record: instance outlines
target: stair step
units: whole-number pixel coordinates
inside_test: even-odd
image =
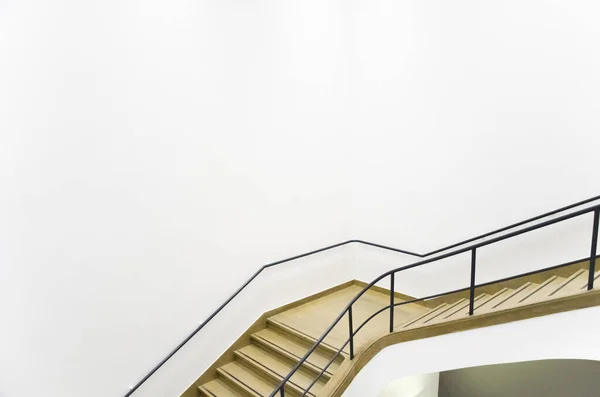
[[[539,284],[531,282],[526,282],[511,293],[498,300],[492,307],[492,309],[501,309],[514,307],[520,304],[521,300],[526,297],[531,293],[538,288]]]
[[[445,320],[453,320],[461,318],[467,316],[469,313],[469,302],[467,301],[465,305],[461,305],[460,307],[455,310],[450,311],[453,312],[445,316]],[[475,297],[474,302],[474,315],[476,309],[490,300],[494,296],[484,293]]]
[[[447,307],[450,306],[446,303],[443,303],[438,306],[408,322],[402,325],[401,328],[409,328],[421,326],[425,321],[438,315]]]
[[[245,393],[249,396],[254,397],[262,397],[269,396],[277,386],[276,382],[266,379],[238,361],[234,361],[217,369],[218,374],[243,393]],[[286,395],[288,391],[286,387]]]
[[[465,304],[468,305],[470,300],[463,298],[449,305],[445,308],[440,311],[436,316],[431,317],[423,322],[424,325],[431,325],[435,323],[443,322],[445,320],[445,316],[449,314],[449,313],[453,313],[456,309],[463,308]]]
[[[267,326],[271,329],[283,335],[287,338],[292,338],[297,341],[301,341],[308,344],[309,348],[312,347],[317,340],[311,336],[304,333],[296,329],[271,318],[267,319]],[[320,343],[316,350],[329,357],[330,360],[337,352],[339,349],[325,342]],[[347,353],[348,347],[341,351],[341,355],[340,360],[346,357],[349,357],[349,353]]]
[[[229,385],[221,378],[218,378],[198,387],[201,396],[210,397],[247,397],[248,395],[237,390]]]
[[[599,270],[595,272],[594,277],[594,289],[599,289],[600,287],[600,286],[598,283],[600,276],[600,270]],[[580,287],[581,290],[586,291],[588,283],[587,278],[584,284]],[[586,270],[586,276],[589,271],[590,270]]]
[[[274,331],[272,329],[266,328],[250,336],[253,342],[264,349],[284,356],[292,360],[296,363],[303,357],[311,346],[306,343],[285,337],[281,334]],[[329,355],[323,355],[318,348],[308,358],[302,365],[312,370],[316,373],[320,373],[324,367],[328,364],[331,358]],[[338,367],[343,359],[341,357],[331,363],[324,375],[324,377],[330,378]]]
[[[295,364],[282,357],[278,357],[254,345],[248,345],[234,352],[237,360],[244,361],[247,365],[252,367],[277,383],[280,383],[293,369]],[[309,387],[317,375],[300,368],[291,377],[289,383],[291,388],[296,389],[295,391],[301,394]],[[307,394],[314,395],[321,390],[324,385],[323,381],[317,381],[311,388]]]
[[[475,307],[475,314],[482,314],[493,310],[495,305],[501,300],[505,299],[505,298],[513,293],[513,290],[509,288],[503,288],[494,294],[493,294],[487,302],[482,302],[481,305]]]
[[[552,276],[531,291],[518,302],[520,304],[528,304],[537,302],[542,301],[548,299],[548,294],[558,287],[566,278],[556,276]]]
[[[572,294],[581,293],[581,287],[587,285],[589,271],[584,269],[579,269],[552,291],[547,296],[554,298],[558,297]]]

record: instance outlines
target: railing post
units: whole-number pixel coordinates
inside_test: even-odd
[[[474,309],[475,282],[476,262],[476,248],[473,248],[471,252],[471,270],[470,287],[469,310],[469,316],[473,315]]]
[[[348,310],[349,328],[349,339],[350,359],[352,360],[354,357],[354,352],[353,333],[352,312],[352,306],[350,306]]]
[[[391,333],[393,332],[394,312],[394,293],[395,289],[394,285],[395,281],[395,273],[391,273],[390,288],[390,317],[389,332]]]
[[[587,289],[592,290],[594,286],[595,267],[598,235],[599,222],[600,214],[600,208],[596,208],[594,212],[593,224],[592,237],[591,247],[590,260],[588,280],[588,285]]]
[[[280,390],[280,397],[284,397],[285,396],[284,391],[284,386],[283,384]]]

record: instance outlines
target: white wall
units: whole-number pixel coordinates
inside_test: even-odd
[[[339,1],[270,2],[202,1],[74,1],[0,0],[0,209],[0,395],[11,397],[30,396],[34,386],[50,397],[122,395],[262,264],[349,238],[348,180],[345,169],[347,155],[338,137],[343,134],[348,85],[346,11]],[[222,341],[227,345],[267,308],[351,278],[335,260],[319,270],[323,281],[314,287],[304,282],[277,301],[271,284],[252,289],[263,305],[248,313]],[[191,383],[187,373],[184,386],[172,380],[177,393]]]
[[[263,263],[350,238],[362,238],[417,251],[425,251],[597,193],[595,171],[598,89],[598,5],[590,1],[513,1],[500,4],[388,1],[219,2],[159,1],[52,2],[3,0],[0,4],[0,267],[0,353],[0,394],[15,397],[26,395],[32,378],[52,397],[121,395]],[[362,278],[391,267],[378,252],[369,266],[342,272],[340,265],[360,255],[322,261],[320,289],[357,274]],[[280,302],[256,288],[257,311],[312,292],[312,287],[300,284]],[[245,329],[256,315],[249,312],[230,332]],[[189,366],[195,371],[213,358]],[[181,384],[194,376],[182,373]],[[308,265],[305,276],[317,273]]]
[[[432,373],[461,368],[503,363],[550,359],[579,359],[600,360],[600,350],[595,342],[600,324],[600,308],[594,307],[519,321],[510,323],[392,345],[379,352],[358,374],[342,396],[347,397],[377,395],[384,386],[394,379],[426,373]]]
[[[438,397],[438,392],[440,381],[440,373],[433,373],[431,374],[423,374],[396,379],[385,385],[378,395],[380,397]]]
[[[427,0],[354,0],[356,48],[353,69],[353,143],[358,149],[354,168],[353,213],[357,236],[384,244],[401,245],[417,251],[428,251],[584,198],[598,194],[597,148],[600,144],[598,109],[600,105],[600,74],[599,26],[600,4],[591,0],[512,0],[499,2]]]
[[[475,0],[441,1],[354,0],[355,44],[352,72],[353,123],[352,142],[357,149],[353,172],[352,206],[356,237],[419,252],[426,252],[570,203],[598,194],[597,149],[600,145],[600,120],[595,113],[600,105],[600,76],[596,72],[600,67],[600,27],[596,22],[600,13],[600,4],[589,0],[576,0],[479,2]],[[591,216],[585,217],[478,251],[478,283],[564,262],[589,255]],[[422,295],[468,286],[470,255],[464,256],[403,274],[396,283],[406,282],[403,292]],[[405,257],[389,254],[391,258],[358,273],[375,275],[389,269],[390,262],[402,266]]]

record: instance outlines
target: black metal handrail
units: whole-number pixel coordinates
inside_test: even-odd
[[[386,310],[390,310],[389,333],[393,332],[394,308],[398,306],[461,292],[469,291],[469,316],[473,316],[475,289],[487,285],[515,278],[559,268],[573,264],[573,262],[556,266],[552,266],[527,273],[477,285],[475,281],[476,267],[476,255],[477,249],[504,240],[593,212],[593,221],[590,252],[587,290],[593,289],[594,284],[595,264],[597,256],[597,244],[600,215],[600,203],[596,205],[505,234],[486,241],[482,241],[453,251],[388,271],[379,276],[361,290],[346,306],[333,322],[280,383],[269,397],[274,397],[278,392],[281,397],[285,397],[285,385],[293,375],[302,365],[346,314],[348,318],[349,337],[320,373],[304,391],[302,397],[306,395],[310,389],[320,378],[345,347],[349,345],[349,356],[351,361],[354,357],[354,338],[357,332],[373,318]],[[470,283],[469,287],[412,300],[398,303],[394,303],[394,290],[395,274],[413,268],[465,253],[471,252]],[[367,291],[377,283],[390,275],[390,304],[375,312],[369,317],[355,330],[353,329],[352,312],[352,305]],[[518,222],[519,226],[542,218],[536,217],[528,221]],[[598,198],[594,198],[583,201],[579,205],[591,202]],[[562,208],[563,211],[576,207],[578,205],[572,205]],[[555,210],[549,215],[554,215],[560,211]],[[469,243],[478,239],[476,238],[468,240]],[[500,231],[507,231],[507,227]],[[453,246],[465,245],[461,243]],[[433,251],[440,252],[447,249]],[[492,235],[488,233],[485,237]]]
[[[316,254],[353,243],[358,243],[404,254],[419,257],[424,257],[424,255],[405,250],[399,249],[362,240],[353,239],[308,252],[281,260],[264,265],[257,271],[240,287],[230,296],[205,320],[193,331],[176,347],[167,355],[151,370],[134,386],[123,396],[129,397],[138,389],[172,357],[196,335],[220,312],[235,298],[257,277],[266,269],[289,262]]]
[[[506,231],[525,224],[539,220],[544,218],[588,203],[600,199],[599,195],[543,214],[477,236],[451,245],[422,254],[357,239],[349,240],[305,253],[264,265],[258,270],[245,282],[210,315],[179,344],[170,352],[138,382],[123,396],[129,397],[137,390],[155,373],[196,335],[219,313],[235,298],[257,277],[266,269],[309,256],[353,243],[356,243],[379,248],[395,252],[422,258],[426,257],[496,234]]]

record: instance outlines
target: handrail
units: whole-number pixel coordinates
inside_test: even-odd
[[[431,297],[416,299],[412,301],[394,304],[394,277],[396,273],[461,254],[471,252],[471,274],[470,287],[431,296],[436,297],[443,296],[469,290],[469,315],[473,315],[474,309],[474,294],[475,288],[489,283],[479,285],[475,284],[476,258],[476,250],[482,247],[561,222],[593,212],[594,213],[589,263],[588,290],[593,290],[598,233],[600,220],[600,203],[596,205],[505,234],[489,240],[480,242],[440,255],[390,270],[377,277],[360,291],[345,307],[329,327],[325,330],[321,336],[298,362],[268,397],[273,397],[278,393],[283,397],[285,393],[285,385],[291,377],[302,365],[346,314],[348,314],[349,328],[349,338],[342,346],[330,362],[304,391],[303,396],[307,393],[346,345],[350,344],[350,359],[354,359],[353,341],[354,335],[369,321],[378,314],[389,308],[390,312],[390,332],[393,332],[393,319],[394,307],[405,304],[431,298]],[[352,315],[352,305],[368,290],[387,276],[390,276],[390,305],[372,315],[355,330],[353,330]],[[545,271],[572,264],[568,263],[538,270],[529,274]],[[519,222],[520,225],[540,219],[538,216],[527,221]],[[588,203],[596,199],[589,199],[581,203]],[[564,207],[563,211],[575,207],[571,206]],[[557,214],[557,210],[551,211],[551,215]],[[475,238],[466,241],[471,242],[479,238]],[[434,251],[440,252],[446,249]]]
[[[281,260],[264,265],[257,271],[245,282],[212,313],[181,342],[124,395],[124,397],[129,397],[138,389],[172,357],[195,336],[243,290],[257,277],[266,269],[272,267],[326,251],[352,243],[356,243],[375,247],[404,254],[422,258],[430,256],[447,250],[462,245],[529,223],[588,203],[600,199],[599,195],[531,218],[463,241],[448,246],[443,248],[434,250],[424,254],[417,253],[357,239],[349,240]]]
[[[593,201],[600,200],[600,195],[599,195],[553,210],[522,221],[517,222],[512,224],[477,236],[457,243],[454,243],[445,247],[431,251],[422,256],[429,256],[478,240],[510,229],[554,215],[582,205],[587,204]]]
[[[195,329],[178,345],[168,354],[133,387],[123,397],[129,397],[185,345],[201,330],[243,290],[258,276],[266,269],[272,267],[306,257],[342,246],[352,243],[358,243],[413,256],[420,257],[424,255],[404,250],[373,243],[367,241],[354,239],[335,244],[281,260],[264,265],[257,271],[230,296],[204,321]]]

